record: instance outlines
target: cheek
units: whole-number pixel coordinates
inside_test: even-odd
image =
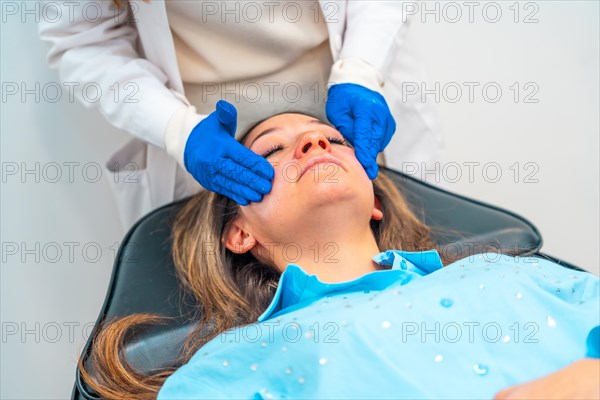
[[[277,217],[281,210],[286,208],[286,199],[290,198],[289,194],[286,195],[286,189],[289,185],[283,178],[281,165],[274,165],[275,174],[272,183],[272,190],[268,194],[264,195],[262,201],[255,203],[250,203],[250,205],[243,207],[244,213],[247,217],[249,222],[256,225],[264,224],[265,222]]]
[[[272,189],[270,193],[263,197],[263,203],[265,203],[265,210],[270,217],[275,217],[282,213],[285,210],[289,210],[295,197],[293,193],[294,189],[294,183],[299,172],[292,162],[288,162],[286,163],[280,163],[278,166],[274,167],[275,173],[272,183]]]
[[[354,149],[347,149],[340,158],[343,158],[350,171],[349,172],[359,177],[370,181],[363,166],[360,163],[355,156]]]
[[[301,171],[301,166],[299,162],[287,159],[285,159],[274,163],[275,177],[273,183],[274,189],[276,185],[279,189],[280,188],[285,185],[292,183],[296,183],[300,177]]]

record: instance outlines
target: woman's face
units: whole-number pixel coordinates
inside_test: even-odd
[[[275,173],[271,192],[264,196],[262,201],[240,207],[240,217],[237,222],[259,243],[279,242],[296,234],[300,235],[331,221],[330,217],[349,215],[359,220],[364,220],[364,225],[368,228],[371,218],[381,219],[381,212],[374,208],[374,195],[372,182],[355,156],[354,149],[346,143],[341,133],[331,126],[312,117],[301,114],[288,113],[275,116],[264,121],[251,130],[246,137],[243,144],[254,152],[264,157],[273,165]]]

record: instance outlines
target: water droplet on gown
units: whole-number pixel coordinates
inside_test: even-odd
[[[227,367],[229,364],[228,360],[224,360],[222,364],[224,367]]]
[[[449,298],[444,298],[440,300],[440,305],[446,308],[448,308],[452,306],[453,304],[453,300]]]
[[[285,373],[289,375],[290,374],[292,373],[292,369],[291,368],[287,368],[285,371]]]
[[[382,328],[386,329],[391,327],[391,322],[387,321],[383,321],[382,324],[381,323]]]
[[[510,340],[510,336],[506,335],[504,336],[503,336],[502,340],[504,343],[508,343]]]
[[[479,287],[480,290],[484,290],[485,289],[485,285],[484,284],[480,284]]]
[[[519,300],[523,298],[523,297],[522,293],[518,292],[515,294],[515,298]]]
[[[556,322],[552,316],[547,316],[547,325],[550,327],[554,327],[556,326]]]
[[[251,370],[253,371],[257,371],[258,367],[258,365],[256,364],[252,364],[250,367]]]
[[[325,358],[320,358],[319,360],[319,364],[322,365],[326,365],[328,362],[329,361]]]
[[[489,371],[489,368],[485,365],[479,363],[475,363],[473,366],[473,371],[478,375],[482,376],[486,375]]]
[[[440,354],[439,354],[435,356],[434,361],[439,363],[439,362],[443,361],[443,356]]]

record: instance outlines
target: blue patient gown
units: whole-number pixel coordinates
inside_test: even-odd
[[[340,283],[323,283],[314,275],[309,275],[298,265],[290,264],[281,276],[273,301],[255,324],[226,331],[199,349],[189,361],[168,378],[158,394],[157,400],[221,398],[257,399],[280,398],[354,399],[405,398],[490,399],[503,388],[546,375],[584,357],[598,357],[600,316],[599,278],[592,274],[568,269],[538,257],[517,257],[488,253],[468,257],[443,267],[437,251],[409,252],[390,250],[376,255],[372,260],[392,268],[372,272],[353,280]]]

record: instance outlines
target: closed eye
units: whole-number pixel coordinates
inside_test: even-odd
[[[348,144],[346,140],[334,137],[328,137],[327,139],[332,143],[334,143],[344,145],[348,145]]]
[[[346,146],[352,149],[354,148],[347,140],[334,137],[328,137],[328,140],[332,143],[333,143]]]
[[[261,154],[260,155],[265,158],[267,158],[278,151],[283,149],[285,147],[281,144],[274,144],[265,152]],[[346,145],[346,146],[350,147],[348,142],[346,140],[335,137],[327,137],[328,141],[331,143],[342,145]]]
[[[282,149],[283,149],[283,145],[279,144],[275,144],[277,145],[273,145],[270,149],[260,155],[265,158],[266,158],[278,151]]]

